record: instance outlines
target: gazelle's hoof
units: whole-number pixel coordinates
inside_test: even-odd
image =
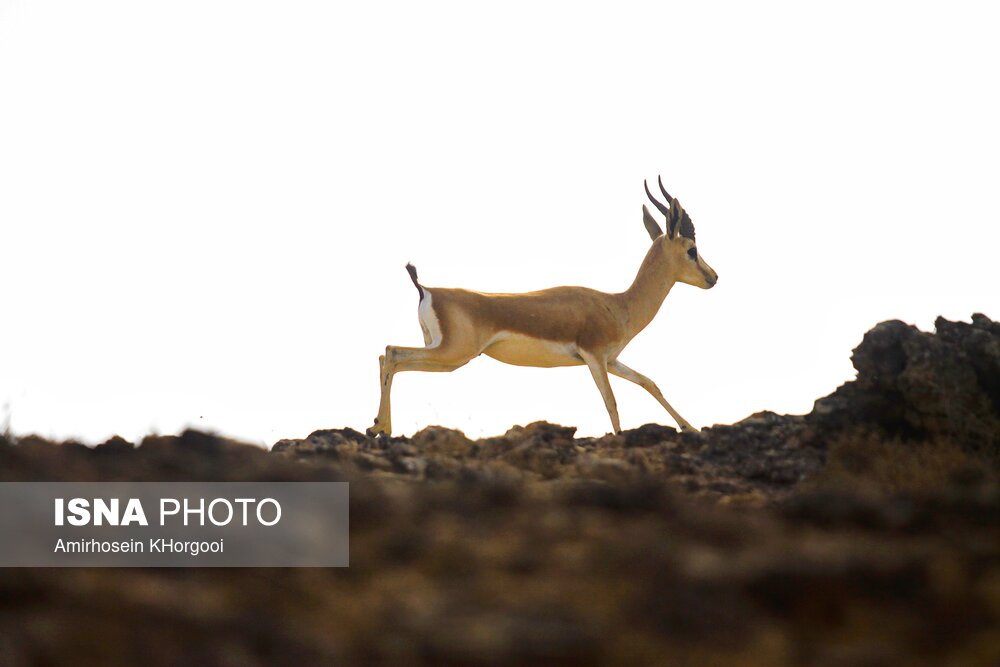
[[[366,429],[366,436],[371,437],[381,436],[388,437],[391,431],[391,425],[387,424],[380,424],[378,419],[376,418],[373,426]]]

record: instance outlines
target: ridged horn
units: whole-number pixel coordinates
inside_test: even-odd
[[[663,185],[661,177],[658,174],[658,182],[659,188],[666,200],[669,205],[673,204],[674,199],[665,189]]]
[[[669,218],[669,208],[654,198],[649,189],[648,184],[644,178],[644,187],[647,195],[650,200],[653,204],[665,217]]]

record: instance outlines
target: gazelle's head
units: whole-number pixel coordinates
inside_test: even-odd
[[[698,251],[695,241],[695,230],[691,219],[678,200],[669,195],[658,176],[659,189],[668,203],[664,205],[655,199],[644,181],[647,197],[666,218],[667,231],[665,234],[644,204],[643,209],[643,222],[654,244],[660,244],[663,255],[675,272],[677,281],[705,289],[713,287],[718,279],[718,275],[704,260]]]

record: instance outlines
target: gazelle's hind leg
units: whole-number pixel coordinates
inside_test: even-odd
[[[618,412],[615,398],[612,391],[609,380],[607,363],[605,358],[580,350],[579,354],[587,365],[598,388],[604,400],[606,408],[612,423],[614,435],[621,432]]]
[[[449,372],[459,368],[478,355],[481,350],[474,348],[465,348],[454,345],[442,345],[437,347],[415,348],[409,347],[387,346],[385,355],[380,356],[380,375],[381,395],[379,411],[373,426],[366,431],[368,435],[384,434],[391,435],[391,417],[390,398],[392,381],[395,373],[405,371]]]
[[[612,374],[630,381],[642,387],[654,397],[667,411],[675,420],[683,431],[696,431],[696,429],[682,417],[677,412],[666,400],[655,383],[649,378],[628,367],[615,359],[608,364],[608,369]]]

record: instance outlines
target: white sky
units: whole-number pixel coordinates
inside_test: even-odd
[[[677,285],[654,322],[620,355],[623,362],[651,376],[682,415],[697,425],[732,422],[760,409],[800,413],[853,375],[849,353],[874,323],[895,317],[929,328],[937,314],[965,320],[976,310],[1000,318],[997,264],[1000,180],[1000,22],[991,3],[737,3],[616,3],[613,9],[554,3],[108,2],[0,1],[0,397],[15,432],[98,441],[116,432],[131,439],[192,425],[263,443],[325,427],[369,427],[378,405],[377,357],[386,344],[421,345],[416,295],[402,266],[412,259],[426,285],[515,292],[571,283],[617,292],[629,284],[650,242],[641,223],[642,180],[658,174],[693,216],[702,255],[721,275],[715,290]],[[602,401],[585,368],[524,369],[482,357],[452,374],[402,373],[393,384],[394,432],[409,434],[428,424],[444,424],[478,437],[540,419],[579,426],[582,435],[611,429]],[[671,419],[642,389],[613,378],[624,429]]]

